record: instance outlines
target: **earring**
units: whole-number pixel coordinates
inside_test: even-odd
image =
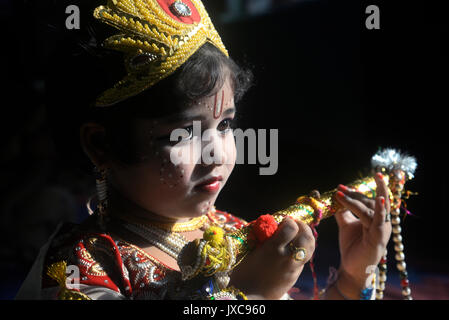
[[[100,224],[103,228],[104,224],[104,220],[106,216],[107,200],[107,169],[100,169],[96,167],[95,166],[94,170],[96,181],[96,186],[98,201],[97,208],[97,212]]]

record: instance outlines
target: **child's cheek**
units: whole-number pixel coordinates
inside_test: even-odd
[[[172,188],[180,187],[184,185],[186,180],[186,164],[181,163],[176,165],[172,162],[170,157],[171,147],[165,147],[160,149],[156,156],[158,160],[159,174],[159,182],[163,185]]]
[[[225,144],[226,161],[226,165],[234,167],[236,161],[237,153],[234,137],[232,132],[229,132],[226,137],[224,146]]]

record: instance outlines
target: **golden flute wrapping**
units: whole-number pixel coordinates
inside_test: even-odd
[[[318,199],[312,196],[306,196],[298,198],[296,203],[285,209],[274,213],[273,216],[277,222],[281,222],[286,216],[290,216],[296,220],[300,220],[310,225],[316,220],[316,211],[320,209],[321,213],[320,220],[331,217],[340,207],[338,203],[334,198],[337,190],[335,189],[322,194]],[[366,177],[368,178],[361,179],[347,185],[351,189],[364,195],[370,198],[375,197],[376,191],[376,184],[373,177]],[[384,181],[388,186],[389,176],[384,176]]]
[[[296,203],[285,209],[276,212],[272,214],[275,221],[279,223],[288,216],[295,220],[299,220],[311,225],[316,224],[323,219],[329,218],[335,214],[340,207],[339,203],[335,200],[335,195],[337,188],[317,196],[302,196],[297,199]],[[252,225],[250,224],[236,231],[227,234],[233,241],[234,250],[237,256],[237,264],[248,252],[252,248],[248,240],[248,236],[251,231]],[[370,198],[374,198],[376,194],[376,183],[373,177],[368,177],[357,180],[345,186]],[[389,184],[389,176],[384,174],[384,180],[387,185]]]

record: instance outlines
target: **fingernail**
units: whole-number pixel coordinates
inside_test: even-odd
[[[382,173],[379,172],[376,174],[378,178],[383,179],[384,177]]]
[[[344,198],[345,196],[346,195],[342,192],[340,191],[337,191],[336,195],[341,198]]]
[[[346,192],[348,191],[348,188],[345,186],[341,184],[339,184],[338,187],[338,189],[340,189]]]
[[[385,200],[382,196],[381,198],[381,201],[383,206],[385,206]]]

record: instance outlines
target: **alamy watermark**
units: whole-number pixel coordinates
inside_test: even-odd
[[[65,22],[66,28],[70,30],[75,29],[77,30],[80,29],[80,8],[76,5],[67,5],[65,12],[68,15]],[[368,15],[365,20],[365,25],[368,30],[380,29],[380,11],[378,6],[374,5],[370,5],[366,7],[365,12]]]
[[[368,30],[379,29],[380,29],[380,11],[378,6],[374,5],[370,5],[366,7],[365,12],[366,14],[370,14],[367,17],[365,21],[365,25]]]
[[[365,271],[367,275],[368,273],[369,275],[365,282],[365,288],[371,289],[375,289],[379,288],[379,269],[377,265],[368,265]]]
[[[73,29],[79,30],[80,28],[80,10],[78,6],[76,5],[70,5],[66,7],[65,14],[69,14],[65,20],[65,24],[66,28],[70,30]]]
[[[259,175],[274,175],[278,169],[278,129],[269,129],[269,140],[267,137],[267,129],[247,129],[244,131],[241,129],[234,129],[233,134],[235,139],[237,154],[236,160],[225,157],[226,151],[226,147],[221,139],[213,139],[214,129],[208,129],[201,132],[201,121],[193,121],[192,131],[190,132],[186,129],[179,128],[172,131],[170,137],[170,141],[179,142],[171,149],[170,158],[171,162],[175,165],[182,164],[202,163],[207,164],[245,164],[246,157],[248,160],[247,164],[260,164],[269,166],[259,168]],[[189,148],[182,147],[183,141],[178,141],[192,134],[193,142]],[[245,138],[248,146],[247,158],[245,151]],[[267,145],[269,141],[269,152]],[[193,155],[202,155],[197,157]]]
[[[80,288],[80,271],[77,265],[68,265],[65,272],[67,276],[66,279],[66,288],[72,290],[79,290]]]

